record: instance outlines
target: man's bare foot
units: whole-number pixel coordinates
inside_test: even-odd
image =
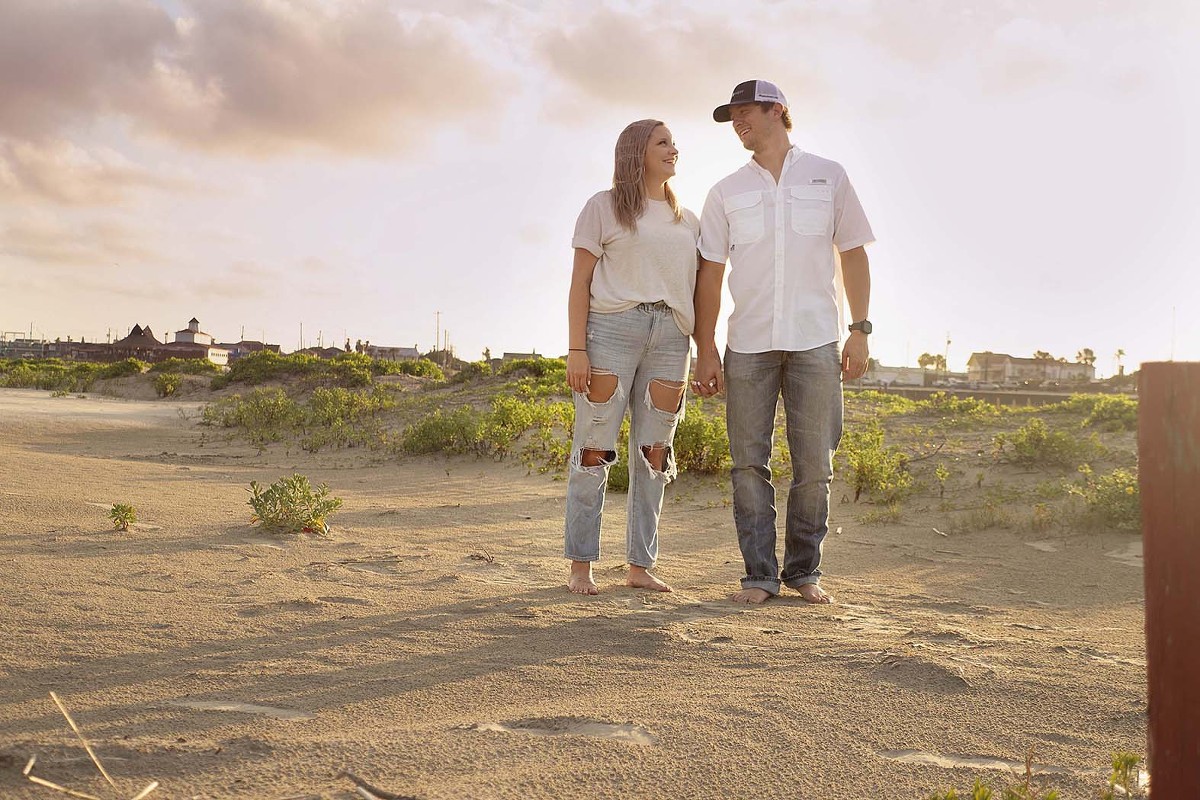
[[[773,596],[770,592],[760,588],[750,588],[741,590],[732,595],[731,600],[742,603],[749,604],[763,604]]]
[[[834,600],[833,596],[827,593],[817,584],[803,584],[797,590],[803,599],[810,603],[819,604],[832,604]]]
[[[671,592],[672,588],[667,584],[655,576],[648,572],[646,568],[634,565],[630,565],[627,580],[627,586],[661,592]]]
[[[583,561],[572,561],[571,563],[568,587],[571,592],[586,595],[598,595],[598,589],[593,579],[591,562]]]

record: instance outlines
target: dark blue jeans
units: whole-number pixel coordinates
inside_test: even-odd
[[[781,584],[794,588],[819,582],[823,540],[827,535],[832,458],[842,435],[843,418],[840,353],[837,341],[808,351],[775,351],[747,354],[726,350],[724,366],[727,400],[727,423],[732,461],[734,519],[746,571],[742,588],[760,588],[777,595]],[[776,553],[776,518],[775,493],[770,466],[777,405],[782,394],[792,469],[785,524],[784,568],[781,576]]]

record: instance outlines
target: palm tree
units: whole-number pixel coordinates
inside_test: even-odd
[[[1124,374],[1123,366],[1121,360],[1126,354],[1124,350],[1119,347],[1115,354],[1115,359],[1117,367],[1117,372],[1119,376]]]
[[[1095,365],[1096,357],[1092,349],[1088,348],[1083,348],[1077,353],[1076,362],[1091,366]]]

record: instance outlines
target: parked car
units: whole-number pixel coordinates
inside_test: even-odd
[[[1000,385],[994,382],[986,381],[980,381],[975,383],[974,388],[980,390],[996,390],[1000,389]]]

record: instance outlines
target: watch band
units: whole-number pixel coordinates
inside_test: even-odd
[[[848,327],[850,331],[859,331],[867,335],[871,335],[873,328],[872,324],[868,319],[864,319],[850,324]]]

